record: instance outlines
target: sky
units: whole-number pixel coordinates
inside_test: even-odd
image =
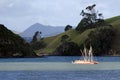
[[[102,12],[105,19],[108,18],[120,15],[120,0],[0,0],[0,24],[4,24],[8,29],[14,30],[20,32],[24,31],[26,29],[31,25],[35,23],[40,23],[45,25],[60,26],[65,26],[69,24],[69,25],[73,26],[77,26],[80,21],[82,17],[80,15],[81,10],[85,9],[88,6],[94,4],[96,4],[96,8],[95,9],[99,11],[101,14]]]

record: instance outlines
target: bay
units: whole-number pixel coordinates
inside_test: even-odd
[[[72,61],[78,59],[82,59],[82,57],[76,56],[71,56],[73,57],[67,56],[47,56],[49,57],[37,58],[1,58],[0,61],[0,80],[119,80],[120,78],[120,57],[94,57],[94,60],[99,61],[97,62],[101,62],[100,63],[96,65],[92,65],[72,64]]]

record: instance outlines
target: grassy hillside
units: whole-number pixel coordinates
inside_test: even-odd
[[[43,53],[47,53],[45,54],[49,53],[49,54],[54,52],[56,48],[60,45],[61,41],[60,43],[61,39],[61,38],[63,35],[67,35],[70,37],[66,40],[71,41],[72,41],[76,43],[80,46],[83,44],[88,37],[89,33],[93,30],[95,29],[89,29],[87,30],[86,30],[82,33],[81,34],[78,32],[74,30],[70,30],[66,32],[60,34],[56,36],[45,38],[43,39],[44,41],[47,45],[47,47],[43,49],[36,51],[38,54]],[[118,17],[111,18],[106,20],[106,22],[107,22],[112,25],[113,25],[113,27],[115,31],[115,33],[116,35],[112,44],[112,49],[115,51],[119,51],[120,53],[120,40],[119,42],[120,38],[120,16],[116,16]]]
[[[113,42],[112,47],[115,52],[120,53],[120,16],[116,16],[118,17],[115,17],[105,20],[112,25],[115,31],[115,37]]]
[[[48,54],[49,52],[49,54],[54,52],[56,48],[60,45],[61,41],[61,37],[64,35],[68,35],[70,37],[66,40],[71,41],[77,43],[79,46],[83,44],[86,39],[88,38],[88,34],[93,30],[95,29],[90,29],[85,31],[81,34],[78,32],[74,30],[70,30],[61,34],[60,34],[56,36],[45,38],[43,39],[44,41],[47,45],[47,47],[43,49],[36,51],[39,55],[39,53],[44,53]]]

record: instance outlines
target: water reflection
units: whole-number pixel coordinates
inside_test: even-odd
[[[5,63],[0,63],[0,71],[14,71],[18,70],[16,71],[25,70],[34,70],[39,71],[37,70],[42,71],[57,71],[55,70],[60,71],[74,71],[89,70],[116,70],[120,69],[120,62],[102,62],[98,64],[94,65],[86,64],[88,65],[78,64],[73,64],[70,62],[7,62]]]

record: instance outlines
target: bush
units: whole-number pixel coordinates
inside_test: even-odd
[[[95,55],[99,56],[102,55],[107,55],[107,54],[111,48],[111,44],[113,39],[114,33],[113,28],[109,26],[104,27],[95,29],[95,31],[91,31],[91,32],[88,36],[88,40],[86,40],[86,44],[89,45],[91,44],[93,47],[93,48]]]
[[[79,47],[76,43],[72,42],[64,42],[66,43],[62,43],[56,50],[58,54],[59,52],[59,55],[67,56],[80,55],[80,52]]]
[[[88,29],[95,28],[103,26],[108,26],[108,24],[103,20],[101,20],[101,19],[94,23],[90,22],[92,21],[86,18],[83,18],[76,28],[75,30],[81,32],[81,33],[86,30]]]
[[[61,42],[64,42],[62,43],[66,42],[69,37],[68,35],[65,35],[61,36]]]
[[[40,49],[46,47],[46,42],[45,44],[43,40],[39,40],[41,41],[38,41],[31,43],[31,47],[35,50],[39,50]]]
[[[71,27],[73,26],[68,25],[65,27],[65,31],[67,31],[73,28]]]

